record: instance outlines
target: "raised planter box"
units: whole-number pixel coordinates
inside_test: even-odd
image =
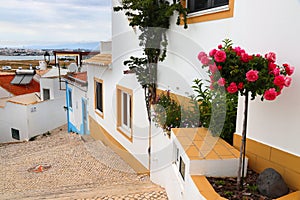
[[[222,139],[218,137],[215,137],[210,134],[207,129],[203,128],[179,128],[177,129],[172,129],[171,137],[179,150],[179,154],[182,158],[187,168],[190,175],[214,176],[215,177],[236,177],[238,173],[239,157],[239,151],[237,150]],[[247,170],[248,158],[246,158],[245,173]]]

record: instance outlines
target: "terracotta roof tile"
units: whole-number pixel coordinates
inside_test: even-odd
[[[89,64],[102,65],[107,66],[111,64],[112,62],[112,55],[110,54],[98,54],[88,59],[83,61],[83,63]]]
[[[0,75],[0,86],[9,92],[14,95],[20,95],[37,92],[40,92],[40,84],[34,80],[32,80],[29,84],[25,85],[15,85],[11,84],[11,82],[15,76],[16,75],[7,74],[9,75]]]
[[[79,72],[72,74],[72,76],[73,78],[81,80],[86,82],[87,80],[87,72]]]
[[[83,87],[87,87],[87,73],[86,71],[84,72],[68,73],[68,74],[63,76],[64,79],[69,83],[70,83]]]
[[[41,76],[42,76],[50,71],[50,69],[45,69],[47,70],[36,70],[36,74],[40,75]]]

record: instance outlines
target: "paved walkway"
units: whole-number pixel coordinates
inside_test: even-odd
[[[120,157],[107,147],[100,142],[88,137],[83,141],[81,137],[75,134],[68,134],[66,131],[66,125],[58,129],[51,131],[51,135],[37,138],[37,140],[18,144],[0,145],[0,199],[26,199],[30,200],[51,199],[85,199],[94,200],[98,199],[109,200],[145,200],[168,199],[164,189],[154,184],[150,181],[148,176],[138,176]]]

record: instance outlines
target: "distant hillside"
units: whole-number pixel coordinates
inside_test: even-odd
[[[69,43],[51,44],[46,44],[32,45],[24,46],[24,48],[29,49],[71,49],[69,50],[78,49],[84,49],[95,50],[100,50],[100,42],[78,42],[76,43]]]

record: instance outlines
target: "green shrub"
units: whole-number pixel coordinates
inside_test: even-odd
[[[156,104],[152,107],[154,108],[153,121],[167,132],[170,132],[171,128],[180,128],[201,127],[208,128],[213,134],[221,137],[231,145],[233,142],[233,133],[235,133],[238,97],[236,94],[231,94],[223,92],[211,91],[208,87],[204,86],[203,80],[195,79],[193,88],[197,95],[191,98],[189,105],[181,106],[178,102],[171,98],[169,91],[168,91],[157,96]]]
[[[235,131],[236,125],[237,106],[238,102],[238,98],[237,94],[231,94],[220,91],[215,90],[213,91],[208,88],[210,87],[204,86],[203,80],[196,79],[194,82],[195,85],[192,87],[197,94],[193,99],[199,102],[200,122],[202,127],[209,128],[213,135],[218,135],[230,144],[234,143],[233,142],[233,135]]]
[[[199,115],[196,114],[196,111],[197,107],[192,105],[183,107],[178,102],[171,98],[169,91],[165,92],[167,93],[163,93],[157,96],[156,104],[152,107],[154,108],[153,120],[155,123],[166,131],[169,132],[172,128],[176,128],[199,127]]]

